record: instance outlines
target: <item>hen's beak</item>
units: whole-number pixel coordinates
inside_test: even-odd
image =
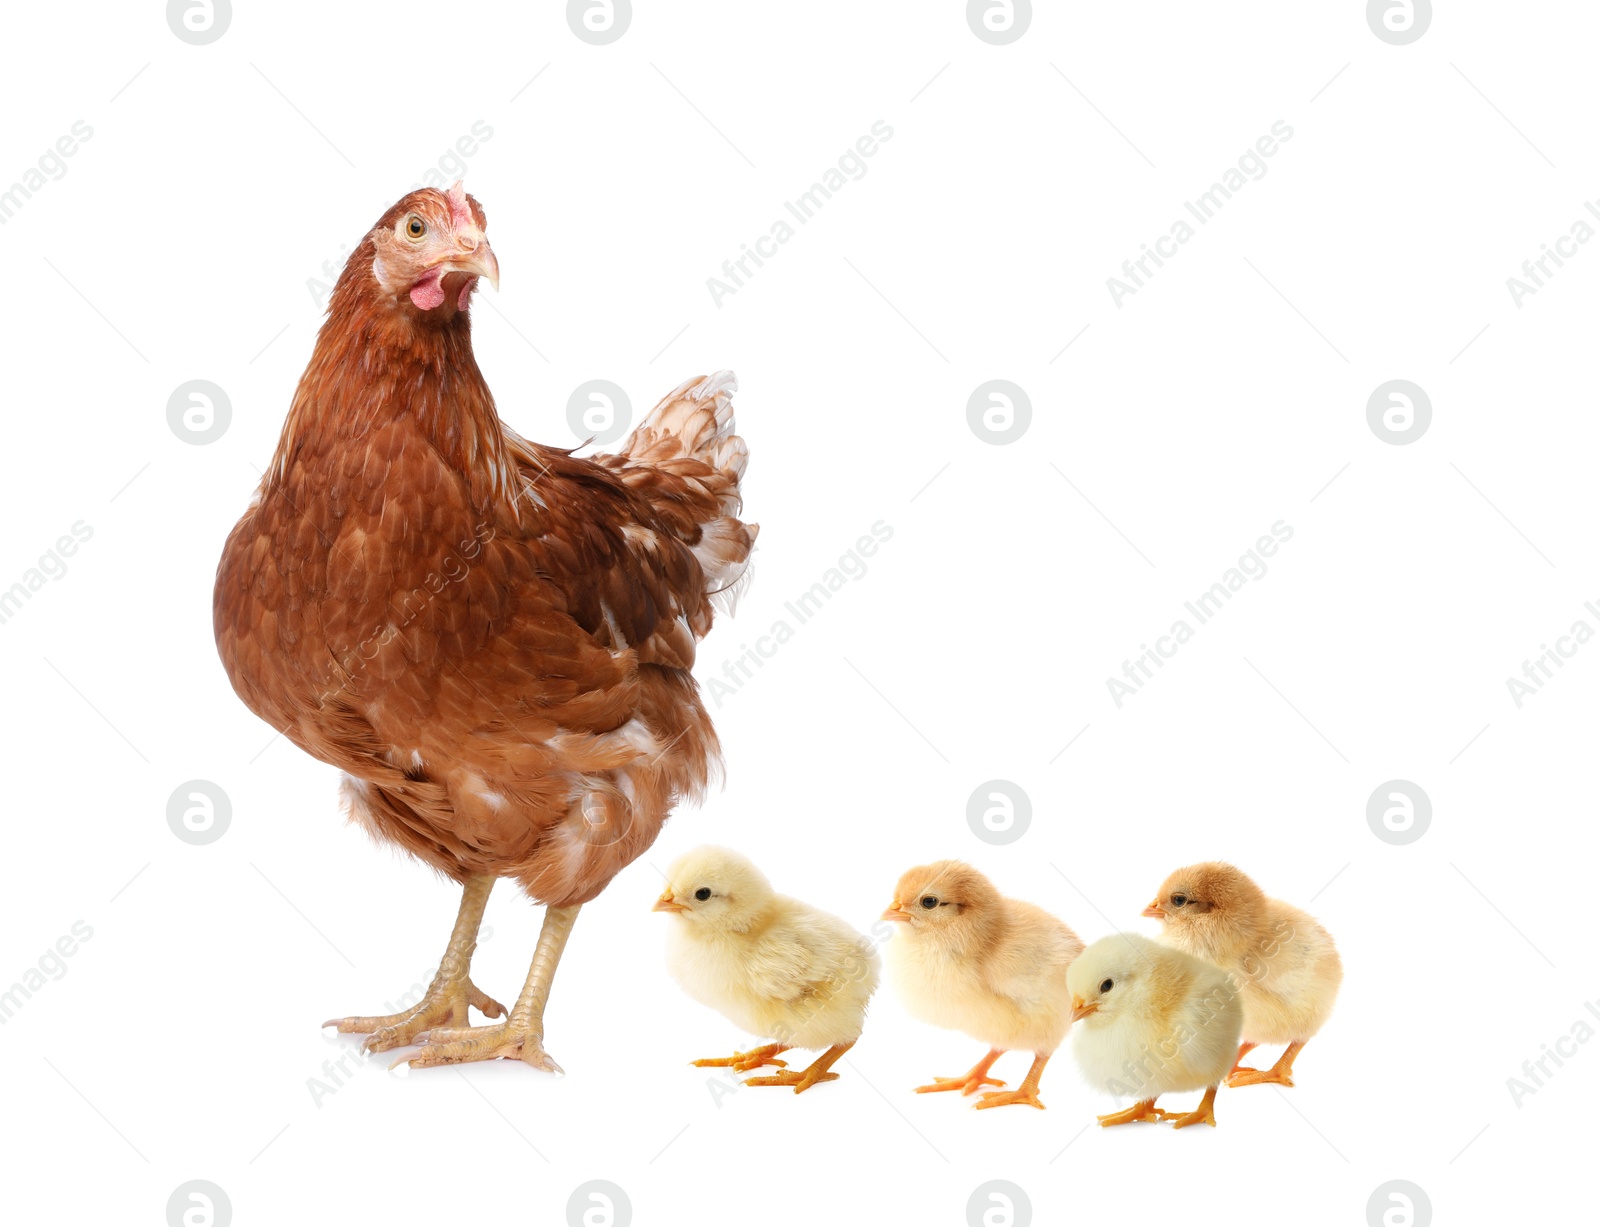
[[[1072,999],[1072,1009],[1071,1020],[1076,1022],[1098,1011],[1098,1003],[1086,1004],[1080,996],[1074,995]]]
[[[911,916],[897,900],[882,913],[881,919],[900,922],[909,922]]]
[[[1154,900],[1141,912],[1141,916],[1158,919],[1165,919],[1166,914],[1161,905],[1159,900]]]
[[[457,231],[458,254],[440,265],[441,273],[456,272],[486,278],[498,291],[498,260],[483,233],[475,225]]]
[[[662,893],[652,907],[651,911],[662,912],[671,912],[676,913],[688,911],[686,906],[676,901],[671,889]]]

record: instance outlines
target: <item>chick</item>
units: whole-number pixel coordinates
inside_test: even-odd
[[[1021,1048],[1034,1052],[1033,1065],[1017,1090],[982,1093],[977,1108],[1024,1104],[1044,1109],[1037,1092],[1045,1065],[1068,1031],[1071,1011],[1065,971],[1085,946],[1068,926],[1036,905],[1003,897],[983,874],[962,862],[947,860],[911,869],[900,878],[884,918],[896,922],[899,930],[887,949],[891,974],[908,1011],[923,1021],[965,1033],[991,1046],[987,1054],[966,1074],[915,1088],[920,1093],[959,1090],[967,1096],[987,1085],[1003,1087],[1004,1081],[987,1076],[993,1063],[1008,1049]]]
[[[1331,936],[1315,919],[1300,909],[1265,896],[1255,882],[1232,865],[1207,861],[1171,873],[1143,915],[1163,921],[1162,942],[1228,969],[1239,981],[1244,1012],[1243,1040],[1227,1083],[1231,1087],[1270,1082],[1292,1087],[1291,1070],[1298,1053],[1329,1017],[1342,979],[1342,964]],[[1269,1071],[1239,1065],[1247,1052],[1261,1044],[1288,1046]]]
[[[1171,1119],[1177,1128],[1203,1122],[1215,1125],[1213,1106],[1218,1084],[1227,1076],[1241,1032],[1243,1009],[1228,972],[1185,953],[1140,936],[1116,934],[1093,942],[1072,965],[1066,977],[1072,1001],[1073,1053],[1087,1081],[1116,1095],[1131,1095],[1138,1101],[1128,1109],[1097,1117],[1102,1126]],[[1182,1115],[1154,1107],[1159,1094],[1203,1088],[1206,1093],[1197,1108]]]
[[[749,1086],[793,1086],[797,1094],[820,1082],[839,1078],[829,1069],[861,1035],[866,1008],[879,980],[880,963],[869,941],[840,919],[800,901],[777,894],[761,871],[743,855],[723,847],[703,846],[685,853],[668,869],[668,885],[652,909],[675,914],[668,943],[668,968],[690,997],[714,1009],[745,1030],[774,1042],[730,1057],[694,1061],[696,1066],[730,1066],[741,1073],[764,1065],[779,1066],[783,1073],[745,1080]],[[803,1071],[789,1070],[777,1055],[792,1048],[827,1050]]]

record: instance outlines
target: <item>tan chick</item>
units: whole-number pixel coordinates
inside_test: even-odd
[[[1073,963],[1067,977],[1073,1003],[1073,1053],[1086,1080],[1100,1089],[1137,1100],[1129,1109],[1098,1117],[1101,1126],[1171,1119],[1177,1128],[1203,1122],[1215,1126],[1213,1107],[1217,1086],[1228,1075],[1241,1031],[1243,1010],[1229,973],[1216,966],[1141,936],[1118,934],[1097,940]],[[1154,1107],[1159,1094],[1201,1089],[1206,1093],[1197,1109],[1179,1114]]]
[[[983,874],[962,862],[947,860],[911,869],[900,878],[884,918],[897,922],[898,931],[888,947],[889,972],[908,1011],[920,1020],[965,1033],[990,1046],[986,1055],[966,1074],[915,1088],[920,1093],[959,1090],[967,1096],[987,1085],[1004,1087],[1004,1081],[987,1076],[993,1063],[1008,1049],[1032,1051],[1033,1065],[1017,1090],[984,1092],[976,1106],[982,1109],[1017,1103],[1044,1109],[1037,1092],[1044,1067],[1070,1028],[1071,1007],[1065,972],[1085,945],[1065,923],[1033,904],[1004,897]]]
[[[820,1082],[839,1078],[830,1068],[861,1035],[866,1008],[879,980],[879,960],[868,940],[840,919],[796,899],[777,894],[761,871],[743,855],[722,847],[702,846],[680,856],[669,869],[667,886],[652,910],[675,914],[668,943],[668,969],[691,998],[718,1011],[742,1029],[773,1042],[729,1057],[697,1060],[695,1066],[730,1066],[741,1073],[764,1065],[787,1066],[777,1055],[792,1048],[826,1050],[805,1069],[745,1080],[749,1086],[793,1086],[797,1094]]]
[[[1237,977],[1245,1015],[1242,1040],[1227,1084],[1232,1087],[1271,1082],[1292,1087],[1291,1070],[1296,1056],[1329,1017],[1342,979],[1342,963],[1330,934],[1305,911],[1266,896],[1252,879],[1230,864],[1206,861],[1171,873],[1143,915],[1163,921],[1162,942],[1223,967]],[[1260,1044],[1288,1046],[1269,1071],[1239,1065],[1246,1053]]]

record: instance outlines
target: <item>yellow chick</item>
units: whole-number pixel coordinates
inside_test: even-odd
[[[984,875],[962,862],[947,860],[911,869],[900,878],[884,918],[897,923],[897,934],[888,947],[890,973],[909,1012],[920,1020],[965,1033],[991,1046],[987,1054],[966,1074],[915,1088],[920,1093],[959,1090],[967,1096],[987,1085],[1003,1087],[1004,1081],[987,1076],[994,1062],[1008,1049],[1032,1050],[1034,1062],[1017,1090],[982,1093],[977,1108],[1024,1104],[1044,1109],[1037,1092],[1044,1067],[1069,1030],[1071,1006],[1066,987],[1066,970],[1085,945],[1066,924],[1033,904],[1003,897]]]
[[[1215,1126],[1214,1101],[1218,1085],[1228,1074],[1241,1032],[1243,1012],[1239,996],[1226,970],[1138,935],[1117,934],[1097,940],[1074,962],[1066,977],[1073,1004],[1073,1053],[1085,1078],[1099,1089],[1137,1099],[1129,1109],[1097,1117],[1102,1126],[1171,1119],[1177,1128],[1203,1122]],[[1205,1087],[1205,1094],[1198,1108],[1182,1115],[1154,1107],[1158,1095]]]
[[[745,1080],[749,1086],[793,1086],[797,1094],[820,1082],[839,1078],[829,1069],[861,1035],[866,1008],[879,980],[879,959],[868,940],[840,919],[796,899],[777,894],[761,871],[743,855],[726,848],[704,845],[680,856],[668,870],[668,885],[652,909],[675,915],[668,944],[668,968],[690,997],[718,1011],[741,1028],[774,1042],[730,1057],[696,1060],[695,1066],[730,1066],[741,1073],[767,1064],[782,1068],[783,1073]],[[777,1055],[792,1048],[826,1050],[803,1071],[790,1071]]]
[[[1266,896],[1250,877],[1227,863],[1205,862],[1171,873],[1143,915],[1163,921],[1162,942],[1225,968],[1238,978],[1244,1010],[1243,1039],[1227,1084],[1232,1087],[1271,1082],[1292,1087],[1291,1070],[1296,1056],[1329,1017],[1342,979],[1342,963],[1330,934],[1305,911]],[[1260,1044],[1288,1046],[1269,1071],[1240,1066],[1245,1054]]]

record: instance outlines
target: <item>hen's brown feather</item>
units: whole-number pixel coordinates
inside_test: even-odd
[[[746,449],[732,430],[728,375],[688,383],[661,403],[618,454],[587,459],[523,440],[502,426],[471,351],[467,313],[446,307],[425,313],[385,301],[371,272],[371,236],[346,265],[263,487],[225,545],[213,601],[218,648],[235,688],[249,706],[306,751],[348,773],[343,794],[354,819],[454,878],[489,873],[517,878],[536,899],[558,906],[585,902],[652,842],[675,801],[698,794],[716,765],[717,740],[690,673],[697,640],[711,628],[713,593],[738,582],[757,532],[737,519]],[[412,196],[378,224],[392,225]]]

